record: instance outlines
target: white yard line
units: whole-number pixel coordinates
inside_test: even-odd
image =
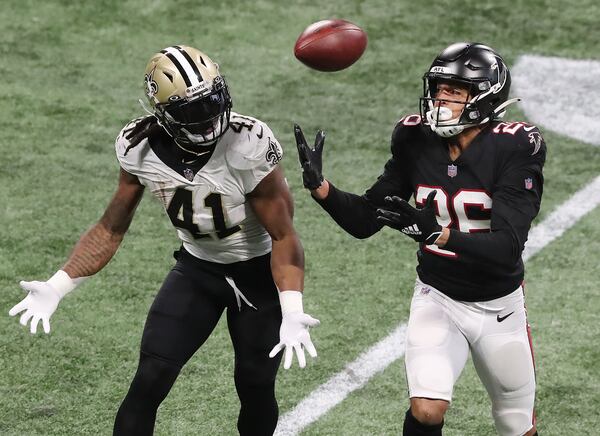
[[[511,71],[513,77],[512,94],[523,99],[519,105],[531,122],[543,126],[544,130],[552,130],[558,133],[596,146],[600,146],[600,129],[598,129],[598,120],[600,116],[600,107],[597,103],[600,92],[597,86],[597,79],[600,75],[600,61],[596,60],[569,59],[534,55],[524,55],[519,57]]]
[[[406,324],[400,324],[393,332],[360,355],[356,360],[347,365],[345,369],[335,375],[311,393],[292,410],[280,417],[275,435],[279,436],[295,435],[326,413],[336,405],[340,403],[353,391],[363,386],[375,374],[381,371],[398,359],[404,354],[404,345]]]
[[[559,237],[582,217],[600,204],[600,175],[590,183],[577,192],[548,216],[541,223],[530,230],[528,239],[523,254],[523,260],[526,261],[538,252],[548,244]]]
[[[275,434],[277,436],[290,436],[299,434],[302,430],[318,419],[342,401],[353,391],[360,388],[368,382],[373,376],[382,371],[404,354],[406,324],[402,323],[389,335],[367,350],[345,368],[311,393],[293,409],[281,416]],[[529,232],[529,239],[522,255],[525,262],[551,242],[559,237],[585,215],[600,204],[600,176],[597,176],[592,182],[576,193],[560,206]]]

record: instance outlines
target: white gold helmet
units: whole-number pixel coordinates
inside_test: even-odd
[[[220,74],[218,65],[202,52],[192,47],[178,45],[168,47],[153,55],[146,67],[144,79],[145,92],[157,120],[182,148],[192,152],[198,148],[212,145],[223,135],[229,126],[229,120],[232,102],[225,80]]]

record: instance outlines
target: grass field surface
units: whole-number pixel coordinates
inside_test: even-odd
[[[114,416],[135,371],[142,327],[153,297],[173,263],[172,252],[180,244],[161,206],[147,194],[117,255],[104,270],[62,301],[52,320],[52,334],[33,336],[6,312],[23,297],[18,280],[45,280],[61,266],[80,234],[99,218],[117,184],[118,166],[112,143],[125,122],[140,115],[144,65],[154,52],[171,44],[187,44],[204,50],[219,64],[228,81],[236,111],[267,121],[285,149],[284,166],[296,203],[295,223],[307,254],[305,310],[322,321],[311,333],[320,356],[303,369],[280,370],[277,387],[280,412],[285,413],[407,318],[415,273],[415,244],[388,229],[365,241],[352,240],[302,190],[292,131],[293,122],[300,123],[308,137],[320,127],[327,131],[324,158],[324,175],[344,190],[362,193],[380,173],[389,154],[389,138],[396,119],[418,110],[422,74],[439,51],[455,40],[477,40],[497,48],[512,66],[522,54],[600,60],[600,8],[596,1],[519,0],[510,2],[442,1],[430,3],[343,0],[283,2],[269,1],[67,1],[3,0],[1,19],[0,143],[0,223],[0,435],[110,435]],[[597,208],[526,263],[527,302],[533,330],[538,382],[537,410],[540,435],[597,434],[600,383],[598,254],[600,250],[600,212]],[[186,367],[158,413],[156,435],[234,435],[238,404],[233,383],[233,353],[224,320]],[[402,360],[398,360],[302,433],[308,435],[399,435],[408,401]],[[322,74],[308,69],[294,59],[292,49],[296,38],[310,22],[332,17],[350,19],[368,32],[369,45],[362,59],[346,71]],[[600,173],[600,148],[558,134],[541,125],[548,147],[545,190],[539,221]],[[450,436],[494,434],[489,402],[470,362],[458,383],[444,430]],[[526,119],[517,106],[506,119]],[[571,89],[548,89],[548,98]]]

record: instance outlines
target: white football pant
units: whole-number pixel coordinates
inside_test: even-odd
[[[534,416],[535,377],[533,357],[528,331],[523,291],[521,286],[511,294],[494,300],[482,302],[466,302],[456,301],[417,279],[411,305],[406,345],[405,363],[410,397],[419,397],[451,401],[453,388],[463,369],[470,350],[476,370],[492,401],[492,412],[498,434],[505,436],[521,436],[532,428]]]

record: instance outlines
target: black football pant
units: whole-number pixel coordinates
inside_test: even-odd
[[[234,381],[241,405],[237,426],[241,435],[272,435],[278,419],[278,408],[274,393],[274,385],[281,354],[272,359],[267,356],[273,346],[278,343],[281,314],[277,290],[272,278],[270,267],[270,255],[232,264],[218,264],[197,259],[181,248],[177,255],[178,261],[166,278],[150,309],[143,332],[139,364],[129,390],[118,411],[114,427],[114,435],[152,435],[157,409],[170,390],[182,367],[211,334],[223,311],[227,309],[228,327],[235,354]],[[256,309],[252,308],[241,299],[240,310],[233,289],[226,281],[225,276],[233,279],[236,286]]]

